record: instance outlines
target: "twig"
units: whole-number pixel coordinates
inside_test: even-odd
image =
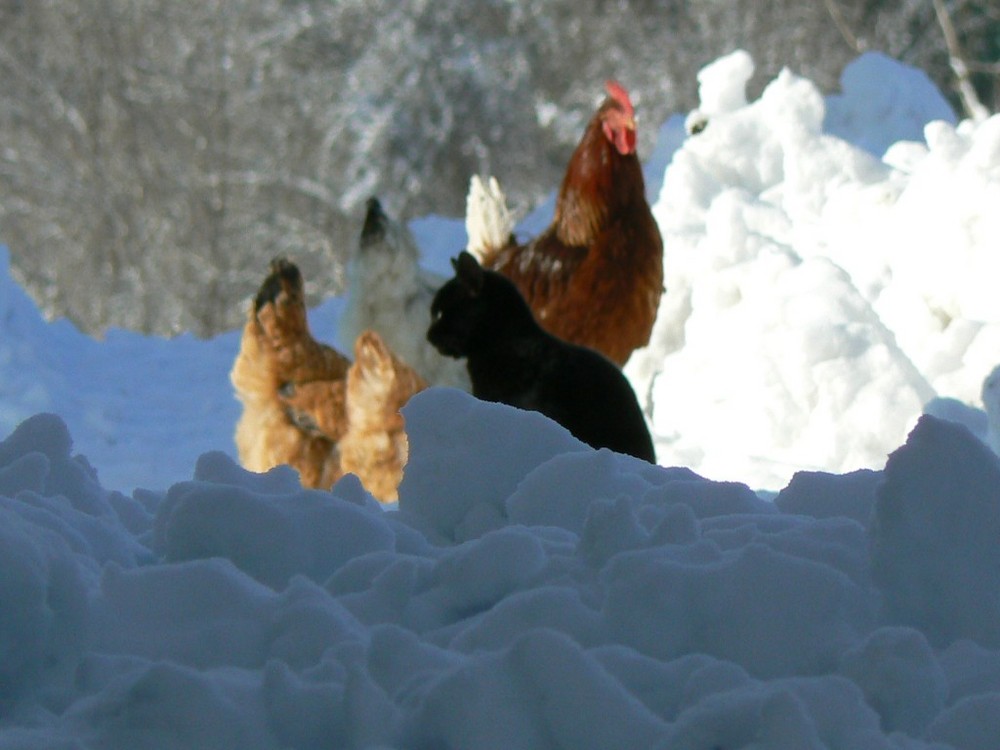
[[[845,41],[854,51],[859,53],[864,51],[866,45],[854,34],[843,15],[842,11],[836,0],[823,0],[828,12]]]
[[[979,122],[986,120],[989,115],[987,108],[981,103],[969,77],[969,70],[962,53],[958,37],[943,0],[932,0],[938,21],[943,33],[948,51],[950,65],[956,77],[959,95],[968,113],[973,120]]]

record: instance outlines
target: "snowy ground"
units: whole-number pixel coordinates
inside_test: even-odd
[[[155,339],[118,331],[93,342],[64,322],[45,323],[0,260],[0,437],[0,578],[0,748],[710,748],[977,749],[1000,746],[1000,462],[990,449],[979,389],[1000,358],[1000,299],[994,292],[1000,239],[1000,120],[960,124],[921,73],[867,55],[845,71],[843,94],[824,100],[808,81],[783,73],[752,103],[742,97],[752,62],[736,53],[702,72],[698,135],[685,138],[683,117],[668,121],[647,164],[650,194],[665,238],[667,290],[652,343],[625,368],[650,413],[661,466],[586,448],[541,416],[479,402],[455,390],[431,389],[406,407],[412,455],[396,510],[379,508],[349,476],[330,492],[302,491],[288,468],[253,476],[237,466],[231,434],[239,411],[227,378],[238,344],[236,331],[209,341]],[[442,271],[463,241],[462,221],[429,217],[413,225],[430,267]],[[333,331],[344,301],[335,298],[310,315],[317,336]],[[551,204],[524,220],[527,231],[543,225]],[[965,421],[965,426],[919,414],[926,409]]]

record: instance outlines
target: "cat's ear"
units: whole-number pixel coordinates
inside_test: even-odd
[[[473,296],[478,296],[483,289],[485,274],[475,257],[466,251],[462,251],[459,256],[451,261],[456,273],[456,277],[465,289]]]

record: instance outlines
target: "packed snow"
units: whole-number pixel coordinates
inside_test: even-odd
[[[841,93],[824,98],[810,82],[785,71],[752,103],[742,91],[754,63],[736,52],[701,71],[702,107],[666,123],[646,164],[649,190],[665,241],[667,289],[651,344],[625,367],[651,419],[659,466],[587,447],[541,415],[481,402],[458,390],[435,387],[416,396],[405,409],[411,452],[397,507],[380,507],[350,475],[329,491],[303,490],[288,466],[258,475],[239,468],[231,436],[239,411],[228,378],[239,335],[163,340],[120,331],[92,341],[64,321],[46,324],[0,259],[0,550],[0,748],[558,748],[974,750],[1000,746],[1000,459],[994,453],[1000,373],[1000,300],[994,291],[1000,228],[1000,118],[960,123],[922,73],[869,53],[845,69]],[[443,273],[464,240],[463,220],[428,217],[412,225],[428,268]],[[345,300],[332,299],[310,313],[313,332],[332,341]],[[525,233],[544,225],[551,202],[521,222]]]

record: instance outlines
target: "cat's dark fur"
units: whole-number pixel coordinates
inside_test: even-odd
[[[436,293],[431,306],[432,321],[426,338],[444,355],[466,359],[475,397],[540,412],[559,423],[578,439],[596,448],[604,447],[655,463],[655,454],[648,429],[632,387],[616,365],[596,351],[564,342],[541,329],[515,285],[501,274],[481,268],[473,256],[464,251],[452,263],[457,274]]]

